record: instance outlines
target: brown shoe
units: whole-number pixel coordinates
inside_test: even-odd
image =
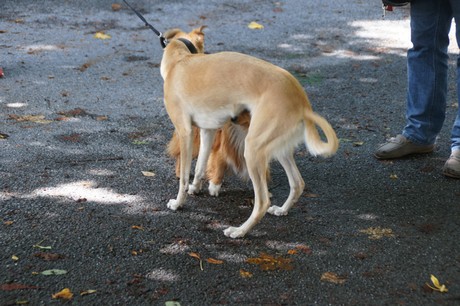
[[[385,143],[379,146],[373,155],[378,159],[389,159],[400,158],[412,154],[416,154],[429,153],[434,151],[435,145],[422,145],[416,144],[412,142],[402,135],[398,135],[395,137],[390,139]]]
[[[443,168],[443,174],[446,176],[454,178],[460,178],[460,150],[454,150],[447,161],[446,162]]]

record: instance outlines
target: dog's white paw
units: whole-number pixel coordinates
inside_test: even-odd
[[[172,199],[168,202],[167,207],[170,209],[176,211],[181,205],[176,199]]]
[[[188,188],[188,194],[192,195],[194,194],[198,194],[201,190],[201,184],[195,185],[194,184],[190,184]]]
[[[212,196],[218,197],[222,184],[219,184],[217,185],[211,182],[209,184],[208,191],[209,189],[209,194]]]
[[[266,211],[269,213],[273,215],[279,216],[283,216],[288,214],[288,211],[284,209],[281,207],[273,205],[274,206],[268,207],[270,208]]]
[[[247,233],[239,227],[230,227],[224,230],[225,237],[226,236],[232,238],[238,238],[245,237],[243,236]]]

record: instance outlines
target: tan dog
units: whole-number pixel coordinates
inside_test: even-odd
[[[250,120],[250,115],[248,111],[244,111],[238,117],[228,121],[221,129],[217,130],[215,138],[207,164],[206,174],[209,181],[209,194],[213,196],[218,196],[225,173],[231,170],[243,179],[249,178],[244,157],[244,142],[249,128]],[[179,139],[175,131],[168,145],[167,151],[170,156],[176,158],[176,176],[180,178],[180,146]],[[200,133],[199,128],[193,126],[193,143],[192,158],[197,158],[200,145]]]
[[[242,237],[256,225],[267,212],[278,216],[285,215],[302,194],[305,184],[295,163],[293,152],[296,146],[303,140],[312,155],[330,156],[338,150],[338,140],[334,131],[330,125],[324,118],[313,112],[307,96],[299,82],[286,70],[259,59],[235,52],[224,52],[212,54],[192,54],[186,43],[177,38],[187,38],[197,49],[204,48],[204,35],[200,28],[187,34],[179,31],[167,37],[169,43],[164,50],[161,66],[161,74],[164,80],[164,101],[166,109],[175,127],[180,143],[180,183],[177,198],[169,201],[167,206],[175,211],[185,203],[187,191],[191,194],[200,191],[216,131],[221,128],[232,118],[247,110],[251,113],[251,121],[244,145],[244,157],[255,195],[253,211],[247,221],[238,227],[229,227],[224,231],[225,235],[233,238]],[[277,159],[285,170],[289,180],[290,192],[283,206],[270,206],[270,201],[266,176],[270,159]],[[193,142],[193,125],[200,127],[200,146],[193,183],[188,186],[192,158]],[[317,130],[316,124],[322,129],[328,141],[322,141]]]

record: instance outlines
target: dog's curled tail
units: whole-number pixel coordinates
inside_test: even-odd
[[[305,140],[307,148],[311,154],[315,156],[319,155],[324,157],[328,157],[334,155],[338,149],[339,143],[338,139],[334,130],[327,120],[322,117],[316,113],[310,110],[305,112],[305,123],[306,127],[305,136]],[[327,142],[322,141],[317,129],[316,124],[320,127],[324,134],[327,140]]]

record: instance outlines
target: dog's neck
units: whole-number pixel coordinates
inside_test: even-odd
[[[191,41],[188,40],[184,38],[178,38],[179,41],[183,42],[192,54],[197,54],[198,52],[196,48]]]

